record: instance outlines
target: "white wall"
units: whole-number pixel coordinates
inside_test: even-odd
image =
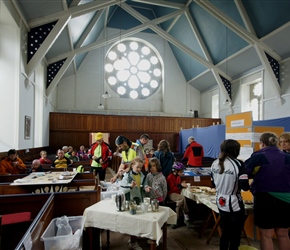
[[[25,69],[26,61],[26,50],[27,32],[19,17],[13,8],[10,1],[0,1],[0,67],[1,71],[0,78],[0,87],[1,91],[0,100],[0,114],[1,118],[0,141],[0,152],[5,152],[12,148],[21,149],[40,147],[49,145],[49,112],[54,111],[56,103],[56,91],[51,95],[50,100],[47,105],[43,105],[45,102],[45,70],[46,66],[44,62],[38,66],[28,79]],[[24,139],[25,116],[31,117],[31,130],[30,139]]]
[[[280,75],[281,95],[281,99],[276,96],[273,86],[270,79],[265,73],[263,69],[257,70],[256,72],[252,72],[232,81],[232,107],[227,107],[223,105],[224,100],[220,92],[220,117],[224,123],[227,115],[234,114],[242,112],[242,85],[250,83],[259,78],[262,78],[263,88],[262,111],[263,109],[263,120],[273,119],[282,117],[286,117],[290,116],[290,73],[290,58],[281,62],[280,63]],[[201,112],[203,117],[211,117],[211,107],[207,103],[208,100],[211,100],[211,97],[216,90],[219,91],[217,87],[215,90],[210,90],[205,92],[201,94]]]
[[[63,79],[57,86],[58,95],[57,104],[58,111],[68,111],[85,113],[89,112],[102,113],[130,114],[132,111],[138,114],[151,115],[164,115],[187,116],[188,109],[200,110],[200,92],[187,84],[183,75],[167,42],[158,35],[142,33],[134,36],[143,39],[152,44],[161,56],[164,64],[164,82],[162,87],[154,95],[147,99],[143,100],[136,100],[121,98],[111,91],[110,87],[105,88],[104,77],[104,70],[103,59],[109,48],[102,48],[93,51],[88,54],[78,71],[76,76],[70,76]],[[112,98],[105,100],[100,96],[106,91],[111,94]],[[101,102],[105,107],[105,111],[99,111],[97,108]],[[109,35],[117,31],[113,29],[109,29]]]

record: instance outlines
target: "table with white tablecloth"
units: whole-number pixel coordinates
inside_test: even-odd
[[[176,224],[177,217],[175,212],[171,209],[167,207],[159,206],[159,211],[155,212],[148,211],[146,214],[142,212],[141,208],[137,209],[137,213],[133,215],[127,210],[120,212],[116,210],[115,202],[111,199],[105,199],[85,209],[84,213],[85,219],[85,228],[93,228],[104,229],[129,235],[151,239],[153,242],[150,249],[155,249],[161,238],[163,235],[163,248],[166,247],[167,230],[166,227],[167,223],[170,224]],[[98,247],[98,242],[94,247]],[[95,239],[99,237],[94,236]]]
[[[209,243],[212,237],[217,228],[220,236],[221,235],[221,231],[219,227],[220,217],[218,208],[216,204],[216,195],[214,194],[210,194],[206,192],[202,191],[198,192],[192,192],[191,189],[187,188],[188,189],[182,189],[182,190],[181,194],[190,199],[194,200],[198,204],[203,204],[207,206],[207,207],[211,209],[211,213],[206,222],[204,227],[200,233],[200,238],[203,234],[203,230],[204,231],[211,217],[211,215],[214,219],[215,223],[207,240],[207,243]],[[245,203],[245,211],[246,215],[248,215],[253,213],[253,206],[251,205],[246,205]],[[248,242],[249,243],[245,230],[243,230]]]

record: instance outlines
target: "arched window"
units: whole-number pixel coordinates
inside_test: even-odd
[[[139,39],[129,39],[117,43],[112,46],[106,55],[105,60],[105,80],[109,87],[122,98],[145,99],[153,95],[157,91],[161,84],[163,75],[162,70],[162,66],[160,56],[156,53],[154,47]]]

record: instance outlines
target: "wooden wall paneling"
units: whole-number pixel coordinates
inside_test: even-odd
[[[110,133],[110,139],[109,139],[112,150],[116,150],[115,143],[116,136],[123,135],[133,141],[139,138],[141,134],[148,133],[153,140],[153,145],[156,150],[158,142],[163,139],[168,140],[174,152],[178,144],[178,135],[181,127],[184,129],[190,129],[192,126],[197,127],[212,126],[213,122],[221,124],[221,119],[215,119],[194,118],[182,117],[154,117],[132,116],[99,115],[91,114],[78,114],[50,113],[50,147],[54,150],[56,150],[64,145],[70,145],[78,149],[81,144],[88,148],[89,138],[89,133],[101,131],[101,132]]]

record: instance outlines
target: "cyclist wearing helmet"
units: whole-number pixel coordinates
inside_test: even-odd
[[[192,222],[189,221],[189,211],[187,202],[185,196],[181,195],[181,192],[182,188],[186,188],[187,186],[185,182],[181,182],[181,177],[179,176],[182,176],[185,168],[183,164],[180,162],[175,162],[173,165],[172,173],[167,177],[168,193],[169,199],[175,202],[176,202],[177,207],[176,208],[177,220],[177,224],[173,225],[172,226],[173,229],[180,227],[181,225],[179,215],[180,217],[180,212],[182,212],[184,216],[184,223],[189,227],[187,228],[192,228],[193,226]]]

